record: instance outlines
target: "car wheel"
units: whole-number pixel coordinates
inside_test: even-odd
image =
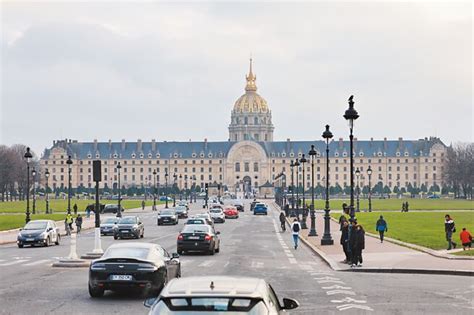
[[[102,297],[104,294],[104,290],[103,288],[95,287],[91,287],[89,284],[89,293],[91,297],[96,298]]]
[[[184,254],[183,253],[183,251],[179,249],[178,248],[177,253],[180,255]]]
[[[118,238],[118,236],[116,235],[114,235],[114,240],[117,240]]]
[[[220,242],[219,245],[217,248],[216,250],[215,248],[215,252],[218,253],[220,252]]]
[[[50,246],[51,243],[50,238],[49,236],[48,236],[44,245],[46,247]]]
[[[157,221],[157,225],[160,226],[161,225],[159,221]]]
[[[18,244],[19,249],[20,248],[23,248],[24,245],[22,244]]]
[[[180,278],[181,276],[181,267],[179,266],[176,274],[176,278]]]
[[[144,230],[141,235],[141,238],[144,238]]]
[[[215,250],[215,245],[209,252],[210,255],[214,255],[216,251]]]
[[[56,245],[60,245],[60,236],[58,233],[57,238],[55,244]]]

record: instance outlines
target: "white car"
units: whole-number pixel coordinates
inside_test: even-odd
[[[222,209],[220,208],[214,208],[209,210],[209,213],[212,219],[215,223],[224,223],[225,221],[225,215]]]

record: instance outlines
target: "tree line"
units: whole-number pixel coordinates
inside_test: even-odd
[[[470,143],[466,144],[459,144],[449,147],[447,153],[447,161],[445,169],[444,180],[447,185],[451,188],[456,198],[467,198],[472,199],[474,182],[474,143]]]

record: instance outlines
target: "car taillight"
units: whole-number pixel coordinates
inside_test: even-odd
[[[183,240],[183,235],[181,234],[178,235],[178,240]]]
[[[212,240],[212,236],[208,234],[205,236],[205,240],[208,241]]]

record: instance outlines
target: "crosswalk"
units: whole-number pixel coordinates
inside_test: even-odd
[[[26,267],[37,266],[50,266],[53,262],[57,260],[57,258],[56,257],[45,259],[41,259],[37,260],[30,257],[25,257],[13,256],[13,257],[2,259],[0,259],[0,267],[7,267],[11,266],[13,267],[22,266]]]

